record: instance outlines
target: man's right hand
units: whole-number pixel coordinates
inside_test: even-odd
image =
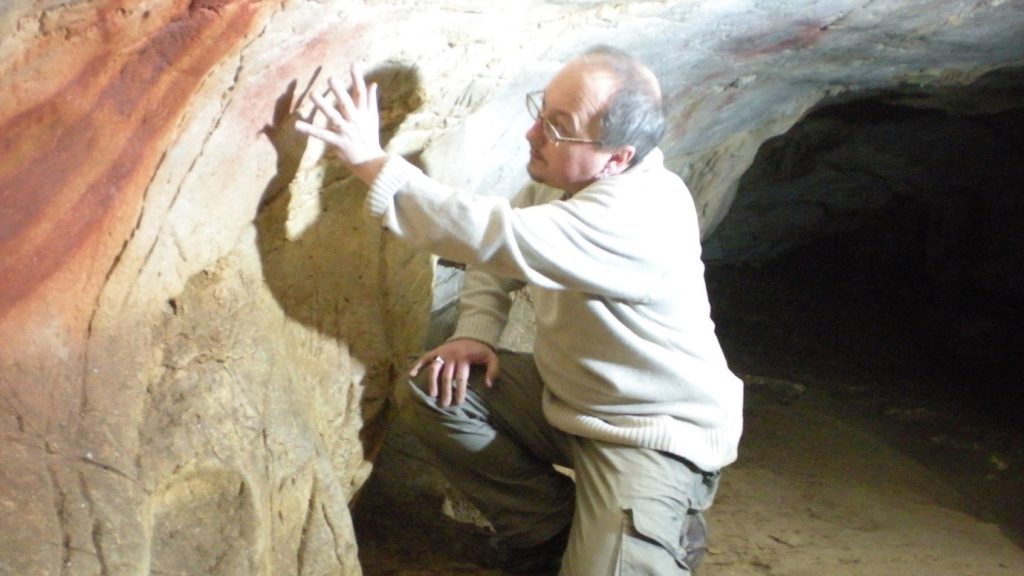
[[[381,146],[379,134],[379,115],[376,83],[366,86],[362,70],[357,64],[350,68],[351,88],[347,92],[338,79],[332,76],[328,79],[329,88],[335,99],[334,105],[315,92],[310,95],[318,111],[322,112],[327,120],[327,127],[317,126],[306,120],[298,120],[295,125],[296,131],[324,141],[360,180],[371,186],[388,159]]]
[[[489,345],[480,341],[468,338],[459,338],[445,343],[420,357],[410,371],[410,376],[416,377],[423,368],[427,369],[428,393],[432,398],[436,398],[441,407],[461,404],[465,399],[467,383],[472,365],[486,365],[484,380],[485,385],[490,387],[499,373],[499,360],[493,348]]]

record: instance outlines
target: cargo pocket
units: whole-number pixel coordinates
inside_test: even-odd
[[[683,511],[656,501],[639,502],[634,508],[626,510],[621,533],[619,557],[617,564],[616,576],[660,576],[668,574],[687,574],[689,569],[685,562],[685,536],[687,517]]]
[[[683,565],[692,572],[697,570],[707,551],[707,538],[708,530],[707,523],[702,513],[692,513],[687,515],[683,532],[683,538],[682,547],[684,556],[683,561]]]

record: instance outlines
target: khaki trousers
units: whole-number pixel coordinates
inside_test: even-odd
[[[608,443],[566,434],[547,424],[540,407],[543,384],[531,355],[500,351],[501,373],[491,389],[482,384],[482,372],[473,371],[465,403],[443,409],[424,392],[426,384],[421,378],[408,383],[409,397],[400,416],[428,450],[428,455],[450,482],[475,504],[493,525],[501,544],[511,548],[525,548],[545,542],[572,524],[560,575],[571,576],[690,574],[703,552],[707,526],[701,513],[712,504],[720,474],[701,471],[683,459],[654,450]],[[551,466],[555,464],[574,469],[575,482]]]

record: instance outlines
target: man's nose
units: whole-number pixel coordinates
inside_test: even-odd
[[[545,135],[541,125],[541,118],[536,118],[526,133],[526,139],[531,143],[539,145],[544,143]]]

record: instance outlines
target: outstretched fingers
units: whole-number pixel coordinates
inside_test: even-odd
[[[332,76],[327,79],[330,91],[334,96],[337,104],[337,108],[345,119],[350,119],[359,111],[349,92],[345,90],[336,77]]]
[[[336,126],[341,126],[346,122],[339,112],[337,108],[332,105],[322,96],[315,93],[311,93],[311,98],[316,106],[327,118],[330,123]]]
[[[357,108],[365,108],[367,103],[367,90],[361,67],[357,64],[353,63],[350,67],[351,85],[350,94],[351,100]]]
[[[297,131],[322,140],[327,143],[335,146],[339,145],[339,139],[337,133],[303,120],[297,120],[295,126]]]

